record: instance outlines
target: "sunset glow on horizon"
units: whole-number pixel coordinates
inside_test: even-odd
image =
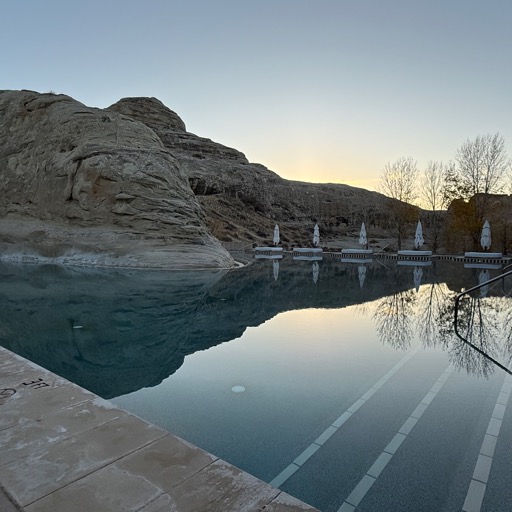
[[[0,14],[6,22],[0,36],[3,50],[1,89],[25,89],[66,94],[88,105],[104,108],[127,96],[151,96],[159,99],[182,118],[190,132],[244,152],[250,162],[262,164],[284,178],[302,181],[340,183],[376,190],[384,165],[401,157],[412,157],[423,171],[429,160],[452,161],[460,144],[480,134],[499,132],[505,139],[508,153],[512,155],[512,104],[509,91],[512,71],[508,64],[512,35],[508,25],[512,15],[512,4],[505,0],[440,2],[319,0],[262,0],[255,2],[191,0],[187,1],[141,0],[77,3],[57,0],[47,3],[29,0],[19,3],[5,2],[0,5]]]

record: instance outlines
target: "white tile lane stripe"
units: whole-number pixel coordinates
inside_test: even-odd
[[[453,371],[451,364],[443,373],[401,427],[398,432],[376,460],[361,480],[338,510],[338,512],[353,512],[378,478],[385,467],[389,462],[407,436],[412,430],[421,416],[441,389]]]
[[[512,376],[508,373],[505,378],[501,389],[485,435],[482,444],[462,510],[465,512],[480,512],[492,464],[494,452],[508,401],[512,390]]]
[[[269,483],[275,487],[279,487],[293,475],[349,418],[361,407],[365,404],[370,397],[376,392],[401,368],[419,351],[421,347],[417,346],[409,352],[355,402],[344,412],[309,446],[288,466]]]

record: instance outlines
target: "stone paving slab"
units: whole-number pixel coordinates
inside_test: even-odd
[[[21,509],[16,506],[15,505],[10,499],[4,491],[4,490],[0,488],[0,511],[3,512],[20,512]]]
[[[8,512],[22,511],[29,512],[119,512],[197,512],[201,511],[224,512],[260,511],[275,512],[315,511],[315,509],[179,438],[120,409],[79,387],[0,347],[0,510]]]
[[[38,420],[27,420],[20,423],[16,429],[12,428],[0,430],[0,445],[2,449],[2,455],[0,461],[0,466],[4,465],[17,459],[32,456],[39,453],[46,452],[50,446],[57,443],[76,436],[109,421],[119,418],[124,413],[116,409],[110,409],[104,410],[95,403],[89,400],[59,410],[44,417],[44,421]]]

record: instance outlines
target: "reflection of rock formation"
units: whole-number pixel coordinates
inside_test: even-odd
[[[105,397],[112,397],[157,384],[180,367],[186,355],[240,337],[248,326],[256,326],[284,311],[309,308],[337,308],[366,303],[370,309],[377,308],[376,319],[380,316],[382,340],[401,348],[409,345],[412,327],[417,321],[412,305],[423,306],[423,315],[429,315],[432,330],[437,317],[438,335],[432,334],[431,346],[440,343],[446,349],[453,345],[453,293],[433,292],[428,300],[422,298],[432,280],[431,269],[425,272],[420,294],[411,291],[410,271],[390,271],[379,264],[366,267],[364,289],[360,288],[360,274],[357,266],[322,261],[322,278],[315,284],[311,278],[311,262],[290,262],[285,259],[280,262],[278,281],[274,279],[274,264],[267,261],[223,274],[218,272],[164,272],[24,266],[0,266],[0,337],[2,345],[75,382]],[[485,316],[494,314],[489,305],[497,298],[491,296],[483,300],[479,310]],[[460,365],[471,369],[471,363],[460,358]]]
[[[105,397],[117,396],[143,387],[156,385],[181,366],[185,355],[241,336],[248,326],[257,326],[282,311],[312,307],[341,307],[381,297],[396,286],[391,276],[381,269],[368,269],[369,278],[364,294],[360,290],[357,272],[352,268],[324,265],[322,271],[327,276],[315,285],[311,278],[310,262],[282,263],[278,280],[274,281],[274,267],[266,262],[227,273],[220,279],[222,272],[164,272],[67,268],[47,266],[0,266],[0,329],[2,345],[75,382]]]
[[[105,397],[111,397],[144,387],[156,385],[182,365],[185,354],[210,346],[209,339],[195,340],[199,345],[189,346],[188,329],[211,285],[222,276],[222,271],[176,272],[85,270],[73,268],[1,266],[0,277],[2,284],[0,295],[0,327],[2,345],[75,382]]]

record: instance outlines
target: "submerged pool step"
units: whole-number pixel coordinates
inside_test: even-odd
[[[2,451],[0,462],[0,509],[10,512],[20,509],[27,512],[94,511],[126,511],[211,510],[234,511],[247,510],[275,512],[315,511],[316,509],[269,485],[205,451],[125,411],[17,355],[0,347],[0,444]]]

